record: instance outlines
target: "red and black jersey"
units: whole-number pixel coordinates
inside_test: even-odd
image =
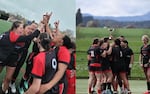
[[[12,31],[8,32],[6,32],[0,35],[0,59],[1,61],[5,61],[9,54],[10,55],[13,51],[14,53],[16,43],[21,42],[25,42],[33,39],[33,38],[38,36],[40,32],[37,30],[35,32],[30,35],[26,36],[20,36],[16,34],[16,33]]]
[[[150,45],[146,45],[148,46],[142,46],[141,49],[141,53],[143,61],[143,64],[145,64],[149,62],[150,56]]]
[[[64,46],[60,46],[57,54],[58,61],[59,63],[63,63],[68,65],[70,62],[70,53],[68,49]]]
[[[100,63],[100,57],[103,52],[102,48],[101,50],[100,47],[96,46],[91,46],[89,50],[88,51],[88,55],[90,55],[91,61],[90,59],[90,64],[95,63]]]
[[[69,64],[67,69],[71,70],[75,70],[76,69],[75,66],[75,61],[76,63],[75,59],[76,61],[75,53],[71,53],[70,55],[71,59],[70,60],[70,64]]]
[[[0,61],[5,61],[8,56],[8,54],[9,56],[12,51],[13,51],[15,44],[11,42],[9,37],[10,33],[11,32],[4,32],[4,33],[0,35]]]
[[[56,47],[54,48],[56,52],[57,56],[57,59],[58,63],[62,63],[67,65],[68,66],[70,62],[70,58],[71,59],[69,50],[64,46],[59,46],[61,47]],[[64,83],[66,80],[66,73],[65,72],[63,76],[60,80],[59,83]]]
[[[42,79],[41,84],[44,84],[49,82],[54,76],[57,70],[58,66],[58,64],[56,60],[56,54],[54,50],[53,50],[49,52],[41,52],[37,55],[35,56],[33,62],[33,66],[32,70],[31,75],[33,78],[37,78]]]

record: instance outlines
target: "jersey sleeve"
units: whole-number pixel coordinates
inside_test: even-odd
[[[148,45],[148,53],[150,53],[150,45]]]
[[[14,33],[16,32],[11,31],[10,33],[10,37],[9,35],[10,39],[11,42],[16,42],[19,37],[20,36]]]
[[[32,73],[31,71],[31,76],[35,78],[40,78],[41,79],[45,71],[44,61],[41,59],[43,57],[36,56],[35,58],[34,56],[33,64]]]
[[[131,48],[130,50],[130,55],[133,55],[134,54]]]
[[[68,65],[70,61],[70,54],[69,50],[65,47],[60,47],[57,55],[58,57],[58,61],[59,63],[63,63]]]
[[[31,34],[27,36],[19,36],[17,40],[15,41],[19,42],[23,42],[31,40],[35,37],[36,37],[41,33],[39,32],[41,31],[37,30]]]

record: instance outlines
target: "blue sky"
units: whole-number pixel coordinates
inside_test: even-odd
[[[16,13],[25,17],[30,20],[37,20],[35,21],[39,22],[41,18],[42,20],[42,14],[46,12],[53,12],[53,14],[51,18],[50,23],[54,23],[54,21],[59,20],[60,20],[60,29],[63,30],[69,29],[75,32],[75,0],[0,0],[0,9],[3,10],[8,11],[6,12]]]
[[[79,8],[81,8],[81,12],[84,13],[89,13],[96,16],[129,16],[142,15],[148,12],[150,12],[150,0],[76,0],[76,11]]]

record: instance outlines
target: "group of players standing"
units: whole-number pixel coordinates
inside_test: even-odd
[[[24,62],[26,62],[26,70],[23,76],[19,85],[19,94],[71,94],[69,93],[75,94],[75,57],[76,59],[75,52],[75,43],[71,41],[71,40],[68,36],[63,34],[58,30],[59,22],[59,21],[54,22],[55,28],[56,29],[52,30],[51,29],[49,25],[49,20],[52,14],[52,13],[48,14],[47,12],[43,17],[42,21],[38,24],[34,22],[33,22],[29,24],[23,24],[22,22],[18,21],[14,22],[12,25],[11,29],[7,32],[2,33],[0,36],[0,72],[2,72],[3,68],[6,67],[6,74],[2,84],[2,89],[0,92],[0,94],[17,94],[16,89],[15,82],[22,66],[23,66]],[[33,42],[32,52],[28,55],[28,49],[32,42]]]
[[[128,78],[130,74],[130,72],[134,59],[134,55],[132,50],[128,45],[128,41],[123,37],[125,36],[121,36],[118,38],[113,40],[113,41],[111,44],[109,38],[98,39],[98,38],[93,40],[93,44],[90,47],[87,52],[89,54],[87,55],[88,63],[89,77],[88,84],[88,94],[92,94],[93,88],[94,87],[96,87],[96,93],[99,94],[118,94],[117,88],[119,83],[121,89],[121,93],[124,94],[131,94],[131,92],[129,86]],[[112,85],[113,89],[112,91],[111,87]]]

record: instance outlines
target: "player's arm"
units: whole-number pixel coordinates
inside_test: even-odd
[[[87,55],[87,59],[88,61],[92,59],[91,58],[90,55]]]
[[[63,63],[59,63],[58,66],[58,70],[55,75],[51,81],[45,84],[42,84],[38,93],[36,94],[43,94],[48,90],[50,90],[53,86],[57,84],[58,82],[63,76],[68,66],[69,65],[67,65]]]
[[[47,33],[49,33],[50,36],[53,40],[52,32],[49,25],[49,21],[51,16],[52,16],[52,11],[50,14],[46,13],[46,15],[43,15],[43,22],[45,25],[45,29]]]
[[[129,68],[131,68],[134,62],[134,54],[132,54],[131,57],[130,61]]]
[[[110,55],[112,52],[112,47],[111,45],[107,51],[107,55]]]
[[[101,55],[102,57],[106,57],[107,52],[108,51],[104,50]]]
[[[37,78],[34,78],[33,81],[32,85],[30,87],[24,94],[35,94],[39,91],[41,83],[41,79]]]
[[[143,66],[142,62],[143,60],[142,59],[142,55],[140,53],[139,58],[139,63],[141,67]]]

